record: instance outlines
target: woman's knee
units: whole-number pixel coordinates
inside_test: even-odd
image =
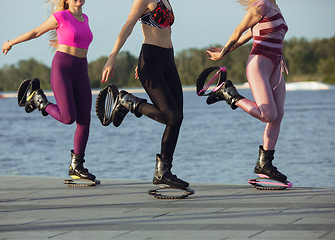
[[[180,126],[182,124],[183,118],[183,114],[179,111],[170,111],[170,112],[167,116],[167,118],[166,116],[167,121],[166,125],[173,126]]]
[[[263,113],[262,116],[262,121],[267,123],[274,122],[277,118],[277,114],[275,112],[271,113],[269,112],[265,112],[267,113]]]
[[[172,120],[173,121],[170,121],[168,125],[173,126],[181,126],[183,119],[183,115],[181,114],[176,114]]]
[[[73,124],[76,120],[75,116],[71,115],[68,115],[70,116],[63,117],[62,122],[65,124],[69,125]]]
[[[83,125],[81,126],[89,127],[91,122],[91,119],[90,114],[81,115],[79,114],[78,113],[76,121],[78,125]]]
[[[284,115],[284,111],[270,111],[262,113],[262,119],[261,117],[262,122],[269,123],[277,121],[281,121]]]

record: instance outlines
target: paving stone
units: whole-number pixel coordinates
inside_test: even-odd
[[[211,239],[215,240],[230,239],[236,240],[241,239],[335,239],[335,189],[306,188],[296,187],[281,191],[259,191],[248,185],[210,184],[192,183],[191,187],[195,190],[195,194],[185,199],[179,200],[160,200],[148,195],[147,191],[155,187],[148,181],[128,181],[103,179],[100,186],[85,188],[81,187],[69,187],[63,184],[64,179],[55,178],[17,176],[5,176],[0,191],[0,239],[124,239],[135,240],[160,239]]]

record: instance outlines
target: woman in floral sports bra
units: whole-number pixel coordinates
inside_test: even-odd
[[[282,72],[286,67],[283,58],[283,43],[284,37],[288,29],[287,25],[275,0],[239,0],[238,2],[247,7],[247,11],[242,21],[236,29],[224,47],[214,48],[207,49],[208,59],[216,61],[223,58],[229,53],[253,38],[254,42],[247,64],[246,72],[249,85],[255,101],[247,99],[240,95],[230,81],[229,81],[206,102],[210,104],[220,100],[224,100],[234,108],[239,107],[252,116],[266,123],[265,129],[263,135],[263,145],[259,146],[259,156],[254,171],[257,174],[263,174],[278,181],[285,182],[287,178],[284,174],[280,173],[272,164],[273,157],[280,130],[281,122],[284,115],[285,87],[285,83]]]
[[[112,76],[115,69],[115,65],[116,57],[129,36],[138,20],[141,20],[144,39],[135,76],[139,79],[153,104],[147,103],[146,99],[141,99],[125,91],[120,91],[113,108],[112,119],[114,126],[118,127],[125,116],[129,111],[139,117],[144,115],[152,119],[165,125],[165,130],[162,137],[161,146],[161,152],[156,155],[156,165],[153,180],[153,184],[165,184],[176,188],[183,189],[187,188],[189,184],[171,173],[172,161],[180,130],[183,118],[183,95],[182,88],[179,76],[174,60],[174,52],[171,37],[171,27],[174,21],[174,16],[172,8],[168,0],[135,0],[133,4],[127,20],[116,40],[114,47],[102,72],[102,82],[106,82],[110,76]]]

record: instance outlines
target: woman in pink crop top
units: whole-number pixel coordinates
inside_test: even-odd
[[[224,47],[214,48],[207,49],[208,59],[215,61],[222,58],[235,49],[244,44],[253,38],[254,42],[247,65],[246,72],[249,85],[255,101],[250,100],[245,98],[239,94],[233,85],[230,80],[218,91],[209,98],[207,102],[210,104],[220,100],[224,100],[234,108],[239,107],[252,116],[266,123],[265,129],[263,135],[263,145],[259,145],[259,155],[254,172],[258,174],[264,174],[273,179],[285,182],[287,178],[284,174],[280,173],[272,164],[273,157],[275,150],[275,146],[279,135],[281,122],[284,115],[285,87],[285,82],[281,71],[286,67],[284,63],[282,55],[283,51],[282,47],[285,34],[288,29],[287,25],[275,0],[239,0],[238,2],[247,7],[247,11],[243,19],[229,39]]]
[[[41,89],[34,91],[27,99],[26,107],[28,105],[32,110],[37,109],[41,111],[44,116],[49,114],[56,120],[68,125],[76,122],[77,125],[74,136],[74,148],[71,152],[71,161],[69,169],[69,175],[76,179],[86,179],[94,181],[96,177],[88,171],[83,165],[84,161],[84,155],[89,135],[92,98],[90,83],[87,68],[87,60],[86,55],[93,36],[88,23],[88,18],[81,10],[86,0],[50,0],[46,2],[51,4],[52,15],[42,24],[36,28],[13,39],[8,41],[3,44],[3,53],[7,54],[10,49],[16,44],[36,38],[52,30],[57,30],[51,40],[51,45],[57,48],[52,64],[51,73],[51,85],[57,104],[50,103]]]
[[[156,166],[153,180],[153,184],[165,184],[173,187],[182,189],[187,188],[189,184],[171,173],[172,161],[174,152],[183,118],[183,97],[182,88],[178,72],[175,65],[173,47],[171,39],[171,27],[174,21],[174,15],[169,0],[134,0],[133,5],[131,9],[127,20],[117,38],[112,51],[102,73],[102,81],[106,82],[113,73],[115,68],[116,57],[132,31],[134,26],[139,20],[141,21],[144,38],[137,69],[136,74],[150,98],[152,104],[147,103],[145,99],[140,99],[125,91],[121,91],[114,106],[112,114],[112,121],[115,126],[119,126],[125,116],[129,111],[140,117],[142,114],[165,125],[165,130],[162,137],[160,154],[156,154]]]

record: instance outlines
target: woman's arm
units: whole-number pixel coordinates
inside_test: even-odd
[[[234,44],[231,48],[229,52],[230,52],[243,45],[249,41],[252,37],[252,33],[251,28],[249,28],[246,33],[242,35],[236,43],[237,44]]]
[[[250,7],[241,22],[235,30],[223,48],[211,48],[207,50],[208,59],[213,60],[215,61],[223,58],[230,52],[249,41],[252,37],[252,33],[250,28],[252,27],[259,22],[262,18],[262,12],[260,8],[256,7]],[[243,36],[242,34],[246,31],[247,31]]]
[[[52,14],[46,21],[36,28],[33,29],[23,34],[18,37],[11,40],[6,41],[3,45],[2,48],[2,52],[6,55],[13,45],[33,39],[39,37],[45,33],[58,27],[58,23],[54,16]]]
[[[149,4],[153,1],[147,0],[135,0],[129,13],[128,18],[126,22],[122,28],[116,40],[112,51],[106,63],[102,72],[102,78],[101,82],[107,82],[109,76],[112,76],[113,73],[115,68],[115,60],[117,55],[121,49],[132,32],[133,29],[138,20],[145,12],[148,8]]]

